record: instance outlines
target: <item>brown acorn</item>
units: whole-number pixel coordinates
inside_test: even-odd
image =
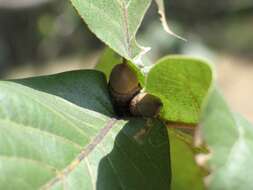
[[[111,95],[115,110],[119,115],[128,115],[129,113],[129,106],[130,102],[135,95],[139,93],[140,89],[141,89],[137,78],[135,74],[127,64],[128,63],[123,63],[115,66],[112,71],[110,76],[109,83],[109,89],[110,95]]]
[[[142,92],[135,96],[131,101],[129,107],[130,105],[130,113],[135,116],[150,117],[156,117],[159,113],[162,106],[160,99],[152,95]]]

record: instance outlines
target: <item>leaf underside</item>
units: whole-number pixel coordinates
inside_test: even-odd
[[[136,43],[136,35],[137,31],[146,12],[150,5],[151,0],[91,0],[71,0],[72,4],[77,10],[80,15],[87,24],[91,31],[100,39],[104,42],[116,52],[127,59],[134,61],[139,59],[142,54],[147,51],[147,48],[142,47]]]
[[[218,189],[227,190],[235,189],[246,190],[253,189],[253,185],[252,180],[253,172],[252,168],[253,164],[252,154],[253,156],[253,128],[250,123],[240,116],[231,112],[219,91],[216,88],[211,95],[202,120],[202,132],[205,140],[211,151],[210,159],[208,163],[211,171],[209,178],[209,189],[212,190],[220,190]]]
[[[49,189],[69,189],[73,190],[86,189],[116,190],[121,189],[169,189],[170,181],[170,166],[168,136],[165,128],[161,122],[154,120],[149,120],[134,118],[127,120],[116,119],[108,96],[106,80],[101,72],[87,70],[70,72],[49,76],[12,81],[0,81],[0,189],[10,190],[21,189],[31,190],[40,188]]]

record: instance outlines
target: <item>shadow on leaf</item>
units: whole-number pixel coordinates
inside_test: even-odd
[[[142,189],[149,190],[157,189],[162,190],[168,190],[170,187],[171,178],[170,167],[169,146],[167,130],[160,121],[151,120],[146,121],[143,119],[131,119],[117,135],[111,152],[101,159],[98,169],[97,190],[114,190],[125,189],[138,190]]]
[[[101,72],[93,70],[80,70],[76,71],[71,71],[52,75],[35,77],[31,78],[14,80],[15,82],[34,89],[40,91],[55,95],[65,99],[72,103],[84,108],[95,111],[108,116],[113,116],[114,112],[107,88],[107,82],[104,74]]]

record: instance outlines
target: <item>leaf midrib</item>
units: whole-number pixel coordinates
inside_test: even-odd
[[[125,47],[129,58],[131,58],[130,44],[130,40],[132,37],[130,35],[129,31],[128,14],[128,7],[131,2],[131,0],[129,0],[127,6],[123,0],[116,0],[120,7],[122,12],[123,23],[125,35],[123,35],[123,38],[125,38],[126,47]],[[121,25],[114,21],[115,20],[111,18],[111,16],[104,11],[102,10],[104,9],[99,9],[95,4],[91,4],[93,8],[100,12],[100,14],[103,14],[115,27],[119,29],[120,32],[121,28]]]
[[[108,133],[113,126],[115,125],[118,120],[115,118],[111,118],[107,123],[104,128],[102,128],[96,136],[85,146],[77,157],[66,167],[53,179],[48,182],[47,184],[42,187],[42,189],[49,189],[54,185],[60,181],[72,172],[95,148],[103,139]]]

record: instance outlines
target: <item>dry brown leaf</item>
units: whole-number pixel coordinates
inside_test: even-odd
[[[165,31],[171,35],[176,37],[184,41],[186,41],[186,39],[178,35],[171,30],[168,24],[166,19],[165,12],[164,1],[162,0],[155,0],[156,3],[158,7],[158,12],[160,15],[160,19],[163,27]]]

